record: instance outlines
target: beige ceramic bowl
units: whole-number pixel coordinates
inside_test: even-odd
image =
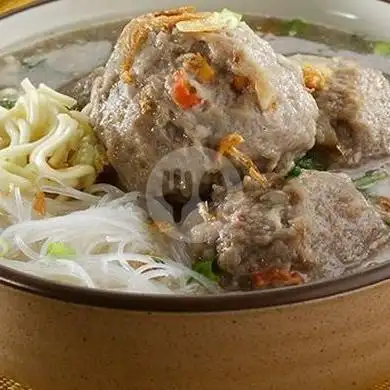
[[[35,390],[298,390],[366,390],[390,376],[390,265],[384,265],[365,273],[339,280],[277,291],[258,292],[202,298],[180,298],[121,295],[62,286],[25,276],[0,267],[0,374],[29,385]],[[200,8],[232,8],[249,13],[266,13],[289,18],[298,17],[356,32],[365,33],[381,38],[390,38],[390,5],[374,0],[319,0],[295,1],[291,0],[235,1],[197,1]],[[42,36],[53,30],[69,29],[71,25],[138,14],[156,7],[153,1],[62,0],[45,4],[5,18],[0,23],[0,51],[27,38]],[[159,8],[175,6],[184,2],[165,0],[157,2]]]

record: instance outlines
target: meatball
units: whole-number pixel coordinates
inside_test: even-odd
[[[306,81],[312,90],[320,111],[320,116],[318,122],[317,145],[324,146],[334,150],[333,164],[340,166],[355,166],[373,159],[390,155],[390,83],[380,71],[363,67],[350,60],[297,55],[291,58],[303,66],[307,74]],[[323,82],[315,82],[323,78]]]
[[[312,280],[339,276],[348,268],[360,265],[372,257],[389,239],[388,229],[373,206],[369,204],[347,176],[343,174],[314,171],[303,171],[299,177],[290,180],[279,188],[267,188],[260,186],[247,186],[242,190],[230,193],[222,200],[218,202],[214,213],[214,218],[192,229],[193,241],[201,244],[194,247],[200,257],[209,256],[211,248],[215,250],[219,267],[237,278],[243,275],[272,268],[283,269],[303,272]]]
[[[185,148],[190,147],[217,149],[222,139],[232,133],[238,133],[245,141],[240,147],[242,152],[247,154],[263,172],[287,172],[291,167],[295,158],[301,156],[314,145],[318,112],[314,99],[305,89],[301,70],[285,58],[274,53],[269,44],[258,36],[243,22],[232,23],[223,19],[216,13],[198,13],[189,8],[145,15],[131,21],[124,30],[107,64],[103,75],[95,80],[90,104],[87,109],[93,125],[106,148],[110,162],[117,171],[125,188],[129,190],[144,190],[151,172],[156,164],[169,153],[181,149],[185,160],[190,157]]]

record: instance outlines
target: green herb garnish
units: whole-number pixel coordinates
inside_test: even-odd
[[[309,26],[309,24],[305,22],[300,19],[293,19],[293,20],[286,22],[283,23],[282,29],[282,33],[285,35],[294,36],[299,35],[303,35],[307,30]]]
[[[165,262],[160,257],[156,256],[149,256],[153,258],[153,261],[154,259],[156,263],[161,264],[165,264]]]
[[[9,110],[10,109],[11,109],[15,106],[16,100],[9,99],[5,98],[1,99],[0,100],[0,106]]]
[[[290,171],[287,176],[287,178],[294,178],[300,176],[300,175],[302,171],[302,169],[298,166],[295,165]]]
[[[320,156],[314,152],[310,152],[302,157],[295,160],[295,165],[286,176],[287,179],[292,178],[299,177],[303,170],[309,170],[326,171],[327,167],[326,164]]]
[[[374,43],[374,52],[376,55],[385,56],[390,56],[390,44],[389,42],[379,41]]]
[[[193,265],[193,271],[194,271],[200,274],[213,281],[217,282],[220,280],[219,276],[215,273],[213,269],[213,265],[214,261],[212,260],[200,260]]]
[[[354,183],[357,189],[362,191],[367,189],[373,186],[379,182],[385,180],[389,178],[389,174],[388,173],[384,171],[375,170],[373,171],[369,171],[363,176],[357,179],[353,180]]]
[[[65,258],[72,257],[76,255],[76,251],[69,245],[65,243],[61,242],[54,242],[49,244],[47,251],[47,255],[53,257],[61,258]]]
[[[312,170],[325,171],[326,167],[324,163],[319,159],[317,159],[314,155],[308,154],[300,158],[295,161],[296,166],[300,167],[301,169]]]

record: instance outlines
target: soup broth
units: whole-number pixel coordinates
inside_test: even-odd
[[[333,278],[387,261],[390,217],[390,113],[390,44],[298,20],[286,21],[268,17],[242,16],[227,10],[204,17],[187,10],[149,16],[136,27],[124,20],[57,35],[0,57],[0,146],[0,234],[0,264],[41,277],[92,288],[164,294],[216,294],[224,291],[284,287]],[[161,179],[163,190],[157,196],[154,183]],[[200,187],[195,198],[193,188]]]

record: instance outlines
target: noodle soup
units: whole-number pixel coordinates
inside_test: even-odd
[[[273,18],[245,17],[227,9],[212,13],[198,13],[188,8],[141,16],[128,24],[123,21],[60,35],[0,59],[0,193],[0,264],[36,276],[90,288],[152,294],[220,294],[224,292],[296,286],[349,274],[387,261],[389,235],[388,158],[390,151],[390,70],[390,45],[296,20],[284,21]]]

